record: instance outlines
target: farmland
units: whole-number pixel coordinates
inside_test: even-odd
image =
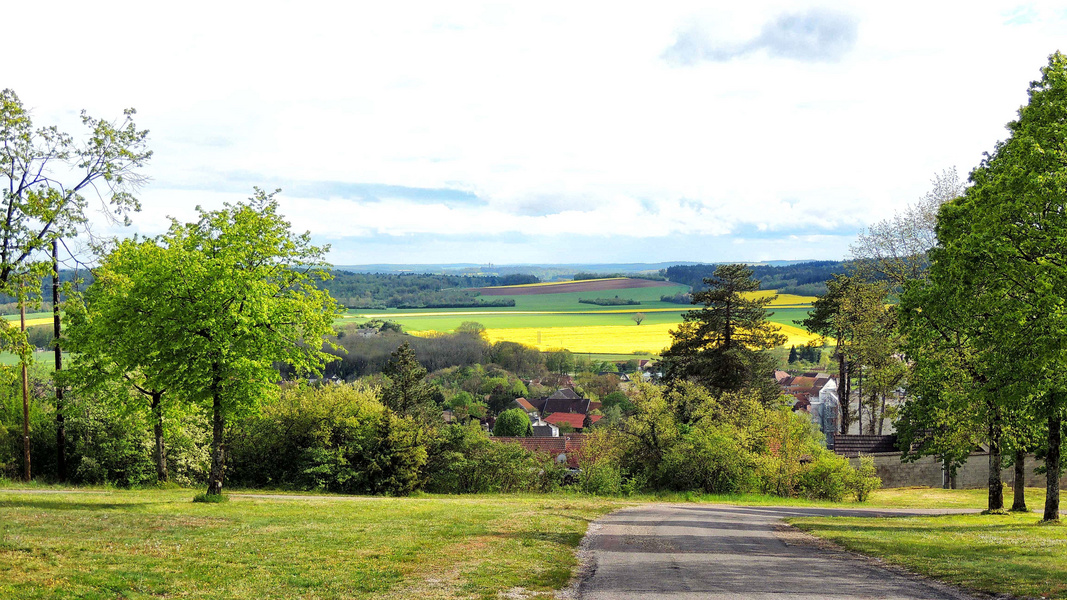
[[[542,349],[567,348],[574,352],[621,355],[626,354],[657,354],[670,343],[669,331],[681,323],[681,315],[693,306],[660,301],[660,297],[688,292],[688,286],[637,279],[614,278],[598,280],[485,288],[479,291],[493,290],[493,297],[515,299],[515,307],[496,307],[487,310],[463,309],[364,310],[346,316],[357,321],[373,318],[394,320],[404,326],[405,330],[416,335],[431,335],[435,332],[449,332],[465,321],[474,321],[484,325],[491,341],[515,341]],[[806,343],[815,338],[792,322],[805,317],[813,297],[781,295],[772,305],[771,320],[782,327],[782,333],[788,336],[787,345]],[[641,302],[632,306],[601,306],[579,302],[580,299],[612,298],[617,297]],[[631,318],[639,312],[646,316],[638,326]],[[759,296],[772,295],[772,290],[753,293]]]

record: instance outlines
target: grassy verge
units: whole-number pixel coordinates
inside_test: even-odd
[[[799,518],[789,520],[792,524],[815,535],[831,540],[851,550],[878,557],[918,573],[980,592],[1044,598],[1067,598],[1067,526],[1039,524],[1040,514],[982,515],[978,514],[882,519],[852,518]],[[1027,495],[1030,507],[1039,508],[1044,499],[1036,493]]]
[[[269,499],[233,497],[229,503],[209,504],[191,502],[195,490],[154,490],[34,494],[0,490],[0,598],[138,598],[159,596],[197,598],[411,598],[496,597],[499,592],[519,588],[535,591],[557,590],[567,583],[576,560],[573,552],[591,520],[624,504],[619,501],[561,496],[445,498],[331,498]]]

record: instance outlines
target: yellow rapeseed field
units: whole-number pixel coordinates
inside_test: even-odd
[[[678,324],[661,324],[532,328],[486,329],[490,342],[513,341],[544,350],[563,347],[577,353],[624,354],[634,352],[657,354],[670,345],[671,341],[669,331],[676,328]],[[788,337],[786,345],[802,345],[819,338],[797,327],[780,324],[781,332]]]

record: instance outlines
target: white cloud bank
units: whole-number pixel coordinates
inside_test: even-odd
[[[839,258],[857,229],[919,198],[935,172],[954,165],[965,174],[999,138],[1049,54],[1067,39],[1067,4],[1022,4],[782,2],[724,5],[693,2],[635,8],[617,3],[234,3],[57,3],[42,1],[7,8],[8,23],[28,23],[48,14],[48,42],[31,27],[7,27],[8,46],[33,50],[28,59],[8,62],[4,84],[16,90],[41,123],[58,122],[74,132],[78,108],[103,117],[134,105],[156,151],[136,230],[153,234],[166,226],[166,214],[189,219],[196,204],[212,207],[248,196],[252,185],[285,187],[284,206],[294,225],[334,242],[336,263],[472,261],[521,262],[565,255],[549,247],[571,244],[589,261]]]

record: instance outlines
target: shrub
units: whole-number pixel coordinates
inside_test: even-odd
[[[554,489],[563,481],[563,470],[554,464],[550,456],[531,453],[518,444],[493,442],[476,423],[465,425],[452,424],[439,429],[429,443],[429,455],[425,468],[426,490],[438,493],[473,493],[539,491]]]
[[[514,408],[505,411],[499,415],[494,425],[493,432],[494,436],[505,437],[525,437],[532,436],[533,432],[529,417],[525,411],[520,408]]]
[[[396,415],[384,407],[377,397],[377,389],[360,384],[311,387],[301,385],[284,389],[278,398],[264,403],[258,413],[236,421],[230,445],[230,479],[234,484],[255,487],[280,487],[350,493],[405,495],[419,488],[426,453],[422,430],[413,419]]]
[[[859,460],[860,464],[859,468],[854,470],[848,482],[848,491],[854,495],[857,502],[865,502],[869,497],[871,492],[881,487],[881,480],[877,475],[873,457],[867,456],[860,456]]]
[[[849,464],[847,459],[835,455],[826,450],[815,455],[810,463],[803,464],[796,478],[796,491],[799,496],[812,499],[820,499],[838,502],[843,500],[850,483],[854,478],[854,471]]]
[[[749,451],[742,447],[735,432],[728,426],[711,425],[692,428],[680,441],[669,450],[663,461],[661,479],[673,490],[698,490],[708,493],[730,494],[751,491],[755,486],[755,462]]]
[[[222,494],[215,494],[199,493],[193,497],[192,503],[220,503],[229,502],[229,496]]]

